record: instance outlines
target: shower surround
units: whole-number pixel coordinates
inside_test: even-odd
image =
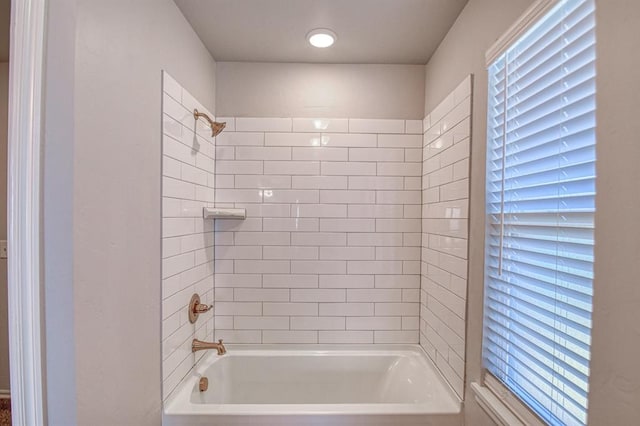
[[[205,340],[213,338],[213,311],[202,315],[194,325],[189,322],[187,306],[193,293],[199,293],[203,303],[213,303],[214,274],[213,221],[202,219],[203,206],[213,206],[214,198],[215,146],[211,131],[201,120],[194,120],[193,110],[197,109],[213,118],[212,114],[167,73],[163,71],[162,114],[163,131],[162,142],[162,345],[163,399],[168,396],[202,356],[203,352],[195,354],[190,351],[193,338]]]
[[[246,208],[247,220],[217,220],[215,224],[215,262],[216,266],[215,311],[216,337],[232,343],[418,343],[419,337],[421,222],[422,120],[394,120],[218,117],[227,123],[227,129],[216,139],[216,206]]]
[[[194,108],[214,116],[165,72],[163,82],[163,200],[162,213],[163,341],[163,395],[166,400],[203,356],[191,352],[191,339],[224,339],[226,343],[267,344],[420,344],[461,399],[464,392],[470,135],[471,121],[471,75],[467,78],[423,120],[216,117],[227,124],[224,132],[214,139],[208,126],[192,117]],[[246,208],[246,220],[201,218],[203,206]],[[192,294],[198,292],[205,303],[215,303],[214,309],[190,325],[186,309]]]

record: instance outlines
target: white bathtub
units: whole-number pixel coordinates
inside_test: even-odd
[[[227,354],[219,357],[213,350],[205,356],[190,376],[186,378],[165,404],[163,425],[369,425],[424,425],[444,426],[461,424],[461,403],[419,347],[410,345],[303,346],[229,345]],[[198,390],[199,379],[204,376],[209,379],[209,389],[203,393]]]

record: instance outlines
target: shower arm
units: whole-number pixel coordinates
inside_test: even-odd
[[[202,118],[206,120],[211,128],[212,132],[212,137],[219,135],[226,126],[226,122],[216,122],[211,119],[207,114],[199,112],[197,109],[194,109],[194,113],[193,113],[195,120]]]

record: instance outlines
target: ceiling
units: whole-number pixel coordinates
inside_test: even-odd
[[[9,59],[9,45],[10,23],[10,8],[11,0],[0,0],[0,62],[7,62]]]
[[[212,55],[218,61],[345,63],[413,64],[426,64],[468,0],[174,0]],[[311,29],[328,28],[337,33],[338,39],[334,46],[326,49],[317,49],[307,44],[306,35]]]

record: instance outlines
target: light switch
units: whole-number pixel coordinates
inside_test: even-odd
[[[0,240],[0,259],[6,259],[8,258],[7,241],[8,240]]]

